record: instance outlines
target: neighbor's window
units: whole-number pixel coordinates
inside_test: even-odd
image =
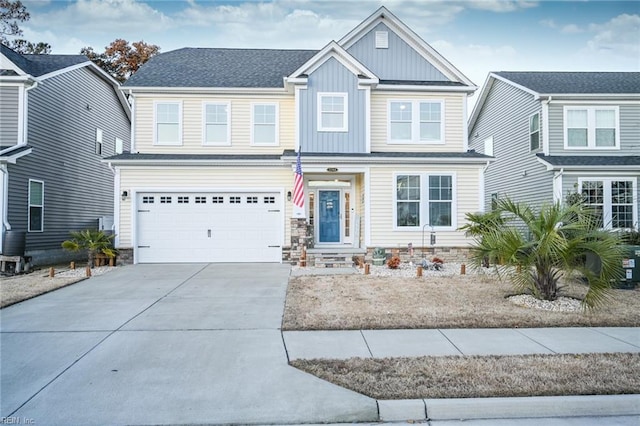
[[[123,140],[119,138],[116,137],[115,140],[115,154],[122,154],[123,152]]]
[[[254,104],[252,107],[252,144],[257,145],[278,145],[278,109],[277,104]]]
[[[535,113],[529,117],[529,132],[530,150],[532,151],[540,149],[540,117],[539,113]]]
[[[43,221],[44,217],[43,213],[44,207],[44,182],[30,179],[29,182],[29,190],[28,231],[31,232],[43,232]]]
[[[157,102],[155,105],[155,143],[161,145],[182,145],[182,105],[178,102]]]
[[[600,227],[607,229],[633,229],[638,219],[637,204],[634,200],[635,188],[637,181],[632,179],[604,178],[602,179],[590,179],[580,180],[581,192],[585,200],[585,203],[595,210],[599,218]]]
[[[348,98],[346,93],[318,93],[318,131],[327,131],[346,132],[348,129],[348,116],[347,112]]]
[[[230,116],[230,107],[228,103],[208,103],[204,105],[204,144],[209,145],[231,145],[229,120]]]
[[[564,107],[564,120],[565,148],[572,149],[577,149],[581,148],[590,149],[619,149],[619,109],[616,105],[615,107]]]
[[[444,143],[443,132],[443,111],[444,101],[439,101],[399,100],[397,101],[390,101],[388,107],[388,135],[390,143]]]

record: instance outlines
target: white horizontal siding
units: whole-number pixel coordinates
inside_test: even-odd
[[[378,92],[371,93],[371,151],[380,152],[464,152],[464,124],[466,120],[463,106],[466,101],[466,94],[417,93],[395,92]],[[444,100],[445,138],[445,144],[388,144],[388,103],[390,99],[423,100]]]
[[[479,203],[480,185],[478,181],[479,170],[478,166],[425,165],[418,166],[372,167],[370,172],[371,192],[371,215],[371,246],[394,247],[406,247],[408,243],[412,243],[415,248],[422,245],[422,231],[416,231],[394,230],[394,176],[398,173],[441,173],[445,174],[454,172],[456,177],[456,212],[457,228],[465,224],[465,213],[470,212],[477,212]],[[466,246],[469,242],[461,231],[437,231],[437,246]],[[429,227],[424,237],[427,244],[429,240]]]
[[[130,196],[120,204],[120,228],[118,234],[121,248],[132,247],[132,223],[135,213],[132,209],[133,192],[138,191],[152,192],[171,189],[176,190],[224,191],[225,189],[234,190],[260,190],[281,191],[286,195],[287,191],[292,190],[293,182],[293,173],[289,167],[275,168],[251,167],[243,166],[241,171],[237,168],[225,167],[141,167],[122,168],[120,173],[121,179],[120,190],[129,192]],[[285,200],[285,213],[284,217],[288,220],[291,216],[291,203]],[[290,227],[288,222],[284,224],[286,244],[290,239]]]
[[[136,151],[140,153],[177,154],[279,154],[286,149],[295,149],[295,103],[293,95],[262,95],[242,96],[238,95],[230,96],[215,95],[205,96],[187,96],[163,97],[159,96],[155,97],[137,95],[135,101],[135,143]],[[154,101],[181,102],[183,115],[183,144],[179,146],[160,146],[154,145]],[[279,145],[266,147],[251,146],[251,104],[257,102],[270,102],[277,103],[279,107]],[[203,104],[207,102],[213,102],[230,103],[231,107],[230,119],[231,123],[231,146],[219,146],[203,145]]]

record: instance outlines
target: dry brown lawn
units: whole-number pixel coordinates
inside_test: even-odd
[[[607,305],[595,310],[576,313],[550,312],[515,305],[505,298],[516,293],[508,283],[502,282],[492,275],[472,275],[459,276],[410,278],[355,275],[303,276],[291,278],[289,285],[283,321],[283,330],[379,329],[412,328],[505,328],[528,327],[595,326],[640,326],[640,289],[630,290],[611,290]],[[570,284],[561,289],[561,294],[580,299],[586,292],[586,286],[579,284]]]
[[[336,384],[377,399],[460,398],[577,395],[640,394],[640,353],[621,353],[617,354],[580,354],[507,356],[437,357],[370,359],[355,358],[344,360],[301,360],[291,361],[293,366]]]

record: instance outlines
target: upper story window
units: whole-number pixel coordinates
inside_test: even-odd
[[[204,139],[203,143],[206,145],[231,145],[230,132],[230,105],[227,103],[206,103],[204,106]]]
[[[252,132],[251,143],[254,145],[279,145],[278,132],[278,104],[261,104],[252,104]]]
[[[444,102],[440,100],[418,101],[420,100],[395,100],[389,102],[388,109],[388,139],[390,143],[404,143],[429,144],[444,143],[444,114],[443,112]]]
[[[619,136],[619,108],[615,106],[582,107],[564,106],[564,137],[566,149],[620,149]]]
[[[182,145],[182,104],[179,102],[157,102],[154,104],[155,110],[154,118],[155,130],[155,144],[162,145]]]
[[[43,232],[44,216],[44,182],[30,179],[29,182],[29,192],[28,196],[29,201],[28,220],[28,232]]]
[[[529,136],[530,150],[533,151],[540,149],[540,113],[535,113],[529,117]]]
[[[455,200],[454,187],[454,176],[450,174],[440,174],[436,175],[424,174],[417,174],[413,175],[396,175],[395,208],[395,228],[400,229],[408,229],[417,230],[427,225],[437,228],[450,228],[455,225],[453,215],[455,211],[454,204]]]
[[[102,129],[98,128],[96,130],[95,150],[95,154],[100,155],[102,154],[103,136],[103,134]]]
[[[122,154],[123,152],[123,140],[119,138],[116,137],[115,140],[115,154]]]
[[[318,93],[318,131],[325,131],[344,132],[348,131],[348,116],[347,112],[348,104],[348,98],[347,93]]]

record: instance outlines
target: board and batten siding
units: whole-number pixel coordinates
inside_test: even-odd
[[[449,81],[448,78],[383,23],[379,23],[352,46],[347,49],[349,53],[370,70],[381,80],[435,81]],[[376,48],[375,39],[377,31],[388,32],[388,48]]]
[[[0,147],[5,147],[15,145],[23,141],[18,141],[19,129],[19,111],[20,107],[19,102],[19,91],[22,89],[18,86],[0,86]]]
[[[239,167],[183,167],[179,166],[167,167],[160,166],[154,167],[130,167],[120,168],[120,184],[121,190],[127,190],[132,195],[120,203],[120,220],[118,232],[119,238],[119,248],[132,248],[133,224],[133,215],[137,214],[132,209],[133,191],[150,192],[167,190],[184,191],[220,192],[245,190],[250,191],[282,191],[285,208],[284,216],[285,246],[290,240],[290,227],[288,221],[292,214],[291,202],[286,201],[286,192],[292,190],[293,182],[293,172],[289,166],[278,167],[242,166],[242,173],[239,172]]]
[[[422,230],[413,231],[399,230],[394,230],[394,193],[395,189],[394,176],[405,173],[410,174],[416,173],[421,174],[455,173],[455,203],[456,207],[455,216],[457,229],[465,224],[465,213],[470,212],[477,212],[479,202],[479,187],[478,176],[481,166],[473,165],[466,166],[436,165],[422,166],[415,165],[411,166],[400,166],[370,167],[370,198],[370,233],[371,247],[407,247],[407,243],[412,243],[414,247],[420,247],[422,243]],[[437,247],[458,247],[467,246],[470,242],[461,231],[451,230],[453,231],[437,231]],[[430,228],[426,226],[425,239],[425,245],[429,245],[429,238]]]
[[[300,90],[299,101],[300,125],[300,144],[302,152],[362,153],[366,152],[366,100],[365,89],[358,89],[358,77],[346,68],[336,58],[330,58],[312,73],[308,77],[307,89]],[[318,92],[347,93],[347,131],[318,131]]]
[[[466,94],[447,94],[443,93],[423,94],[400,92],[374,91],[371,95],[371,152],[464,152],[465,124],[467,117],[464,116],[464,104],[466,100]],[[444,114],[443,118],[445,121],[444,132],[445,144],[440,144],[388,144],[388,105],[390,100],[444,100]]]
[[[508,197],[515,201],[537,204],[545,202],[553,202],[553,175],[536,159],[536,154],[543,150],[530,151],[529,126],[529,117],[536,112],[540,113],[541,127],[543,118],[540,101],[534,100],[532,95],[499,80],[495,80],[482,107],[474,126],[470,131],[469,142],[471,148],[484,154],[484,141],[492,136],[495,161],[490,164],[485,173],[485,210],[489,212],[491,204],[491,194],[497,193],[500,198]],[[545,143],[541,129],[540,136],[541,146]]]
[[[115,154],[115,137],[122,139],[125,151],[129,149],[130,130],[129,120],[113,87],[87,68],[80,68],[44,80],[34,89],[28,92],[28,120],[27,143],[34,148],[32,153],[19,159],[16,164],[9,164],[9,199],[8,220],[14,230],[28,230],[28,195],[29,179],[44,181],[44,232],[31,232],[27,234],[26,251],[60,249],[61,242],[69,238],[69,231],[97,227],[99,216],[113,216],[114,175],[106,164],[101,163],[101,159]],[[95,153],[96,127],[103,130],[102,156]]]
[[[587,156],[634,155],[640,155],[640,103],[634,104],[627,103],[618,105],[619,109],[620,143],[620,149],[602,150],[604,149],[577,149],[565,150],[564,145],[564,105],[559,100],[558,103],[552,102],[549,106],[549,123],[550,155],[583,155]],[[579,104],[572,103],[570,107],[589,106],[615,106],[615,104],[591,104],[587,101]]]
[[[179,96],[159,95],[152,96],[144,95],[135,95],[135,151],[139,153],[178,154],[281,154],[284,149],[295,149],[295,102],[293,94],[273,95],[256,95],[251,96],[235,95],[183,95]],[[182,145],[154,145],[154,101],[163,102],[182,102],[183,137]],[[279,146],[251,146],[251,129],[252,103],[277,103],[279,111]],[[229,103],[231,107],[230,121],[231,125],[231,145],[227,146],[204,145],[203,124],[204,104],[208,102],[213,103]]]

